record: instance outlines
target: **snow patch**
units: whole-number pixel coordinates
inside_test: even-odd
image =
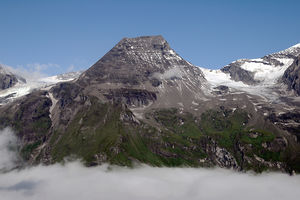
[[[51,99],[52,103],[52,104],[49,110],[50,114],[50,118],[52,119],[52,112],[58,101],[58,100],[54,98],[52,93],[49,93],[49,98]]]
[[[200,105],[199,104],[193,101],[192,100],[192,104],[196,106]]]
[[[172,68],[164,72],[163,74],[159,73],[154,73],[153,76],[154,77],[161,80],[167,79],[178,78],[182,78],[183,74],[183,73],[180,69],[179,67],[175,67],[177,68]]]
[[[264,85],[265,84],[273,84],[277,83],[278,78],[280,78],[283,74],[286,69],[292,64],[294,60],[289,58],[275,58],[280,62],[284,64],[281,66],[276,66],[269,63],[263,62],[252,62],[257,60],[256,59],[252,59],[246,62],[240,66],[241,68],[254,73],[254,79],[257,80],[262,81]]]
[[[181,102],[177,103],[179,106],[184,107],[183,103]]]
[[[220,70],[213,70],[207,69],[200,67],[200,68],[204,74],[205,77],[207,81],[213,85],[213,86],[224,85],[235,88],[236,87],[249,87],[249,86],[240,81],[235,81],[231,80],[231,79],[230,75],[225,73]]]

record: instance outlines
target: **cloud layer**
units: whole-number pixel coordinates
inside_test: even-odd
[[[160,80],[165,79],[178,78],[182,78],[182,74],[183,75],[181,70],[178,68],[172,68],[168,70],[163,73],[164,74],[159,73],[155,73],[152,75],[153,77],[158,79]]]
[[[6,129],[0,130],[0,172],[6,171],[11,169],[14,168],[19,160],[19,159],[16,153],[15,154],[18,144],[18,143],[17,139],[13,133],[11,129],[7,128]]]
[[[173,168],[156,168],[145,166],[134,169],[129,169],[117,167],[108,167],[107,165],[91,168],[83,167],[79,162],[75,162],[64,165],[40,166],[31,168],[20,171],[14,171],[0,175],[0,196],[4,199],[8,200],[27,199],[73,199],[71,200],[87,199],[91,200],[96,199],[122,199],[126,200],[141,199],[152,200],[169,199],[176,200],[187,199],[191,200],[196,199],[204,199],[209,200],[216,199],[229,199],[233,200],[244,199],[265,199],[280,200],[284,199],[295,200],[299,198],[300,192],[299,188],[300,184],[300,176],[295,176],[291,177],[285,174],[268,174],[260,175],[242,174],[228,170],[216,169]]]
[[[275,173],[271,173],[259,175],[255,175],[248,173],[240,173],[229,170],[219,169],[187,168],[158,168],[146,166],[141,166],[134,169],[105,165],[89,168],[82,166],[80,162],[72,162],[65,165],[58,164],[50,166],[37,166],[20,170],[15,170],[0,174],[0,195],[1,199],[10,200],[38,200],[67,199],[78,200],[87,199],[91,200],[98,199],[112,200],[115,199],[132,200],[136,199],[141,200],[178,200],[187,199],[192,200],[196,199],[215,200],[223,199],[238,200],[268,199],[277,200],[287,199],[291,200],[298,199],[300,195],[300,176],[288,176],[287,174]],[[13,154],[7,153],[7,149],[13,140],[10,140],[12,132],[8,129],[0,133],[0,140],[1,144],[0,153],[0,159],[1,163],[10,163],[10,158],[14,158]]]

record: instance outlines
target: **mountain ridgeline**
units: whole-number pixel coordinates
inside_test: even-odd
[[[269,55],[259,59],[246,59],[237,61],[226,66],[220,70],[209,70],[192,65],[177,54],[162,36],[146,36],[134,38],[124,38],[97,62],[73,81],[58,83],[50,87],[34,91],[0,107],[0,127],[12,126],[21,142],[20,153],[27,164],[51,164],[73,158],[79,158],[88,166],[109,163],[119,165],[132,166],[136,163],[143,163],[154,166],[179,166],[206,167],[217,166],[244,171],[251,170],[259,172],[267,170],[277,170],[293,173],[300,173],[300,114],[299,105],[300,83],[298,79],[300,49],[299,44],[281,52]]]

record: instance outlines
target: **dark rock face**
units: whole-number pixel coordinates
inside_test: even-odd
[[[54,98],[58,100],[57,103],[58,110],[55,117],[52,117],[52,122],[56,124],[56,125],[59,124],[59,126],[64,127],[70,122],[77,111],[87,100],[87,98],[82,92],[83,88],[79,87],[78,85],[66,82],[65,83],[61,83],[54,87],[50,90],[50,93],[52,93]]]
[[[19,81],[26,83],[26,80],[23,78],[11,73],[7,71],[0,65],[0,90],[3,90],[9,88],[13,86]]]
[[[150,80],[150,81],[152,85],[152,86],[157,87],[163,83],[159,80],[155,78],[151,79]]]
[[[51,101],[46,96],[46,92],[42,92],[38,91],[31,94],[25,98],[19,100],[17,106],[11,105],[13,106],[4,107],[4,110],[0,110],[5,113],[4,117],[2,114],[0,117],[1,122],[0,127],[10,126],[15,128],[18,133],[18,137],[25,143],[33,143],[39,141],[39,142],[43,141],[46,136],[48,131],[51,126],[51,121],[49,117],[49,109],[51,105]]]
[[[0,90],[3,90],[11,87],[15,85],[18,81],[18,78],[17,80],[16,76],[9,74],[4,74],[0,73]]]
[[[273,113],[268,117],[270,121],[277,124],[277,125],[281,126],[282,129],[286,130],[296,137],[297,142],[300,143],[300,112],[299,110],[295,110],[291,112],[287,112],[279,115],[278,116]]]
[[[259,83],[259,82],[254,79],[254,73],[241,68],[240,65],[242,64],[239,62],[234,62],[222,68],[221,71],[225,73],[229,73],[231,77],[232,80],[237,81],[241,81],[246,84],[251,85],[253,85]]]
[[[271,55],[264,56],[262,59],[267,63],[269,63],[275,66],[283,66],[283,63],[282,63],[274,58],[274,54],[272,57],[272,53]],[[289,58],[294,58],[294,56],[288,54],[286,55],[283,56]]]
[[[77,85],[66,82],[67,83],[61,83],[51,89],[51,91],[56,99],[59,99],[59,104],[61,108],[63,108],[72,104],[73,100],[81,93],[82,88],[81,88],[78,86]]]
[[[300,74],[300,57],[298,57],[293,63],[284,73],[283,78],[282,76],[282,81],[287,85],[290,90],[294,90],[297,95],[300,95],[300,78],[299,80]]]
[[[141,106],[145,106],[149,105],[150,102],[154,102],[157,98],[156,94],[154,92],[150,92],[146,90],[129,89],[123,88],[121,89],[115,90],[111,90],[107,93],[109,94],[104,94],[109,100],[113,100],[115,102],[126,104],[130,106],[136,106],[140,107]]]
[[[224,85],[221,85],[214,88],[215,89],[214,93],[218,95],[225,94],[229,92],[229,87]]]

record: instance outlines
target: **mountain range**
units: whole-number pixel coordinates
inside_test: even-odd
[[[145,36],[135,38],[124,38],[98,61],[84,72],[61,75],[30,82],[0,67],[0,127],[12,127],[21,142],[19,152],[25,164],[50,164],[63,161],[67,159],[79,158],[88,166],[109,163],[119,165],[132,166],[136,163],[143,163],[155,166],[180,166],[205,167],[218,166],[242,171],[253,170],[259,172],[266,170],[276,170],[292,173],[299,173],[300,169],[300,86],[299,75],[300,43],[285,50],[256,59],[240,59],[218,70],[212,70],[195,66],[179,56],[162,36]]]

